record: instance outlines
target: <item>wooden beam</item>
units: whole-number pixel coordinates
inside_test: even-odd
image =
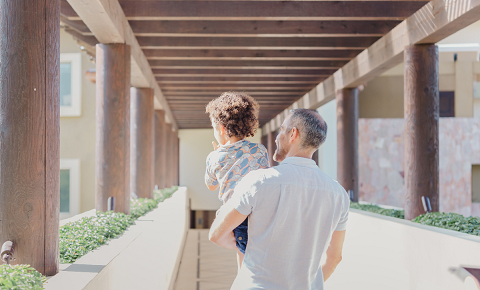
[[[13,241],[15,249],[14,259],[10,264],[29,264],[43,275],[54,276],[59,270],[59,245],[60,171],[60,86],[59,82],[60,58],[60,3],[56,0],[40,0],[36,1],[20,0],[15,1],[1,0],[0,5],[0,128],[1,132],[0,149],[0,245],[7,241]],[[18,286],[9,287],[2,283],[4,289]]]
[[[154,94],[156,101],[156,109],[163,109],[166,113],[166,120],[172,124],[174,128],[177,128],[176,123],[159,86],[154,77],[147,60],[130,26],[120,5],[117,0],[67,0],[68,2],[80,19],[76,19],[69,17],[70,20],[82,20],[100,43],[125,43],[131,46],[131,85],[137,87],[149,87],[154,89]],[[62,4],[62,11],[64,11],[63,7],[66,4]]]
[[[297,83],[281,85],[282,86],[274,85],[268,86],[269,84],[260,83],[246,84],[233,84],[235,83],[215,84],[205,83],[200,85],[198,84],[168,84],[161,86],[166,90],[173,90],[178,88],[189,89],[212,89],[233,90],[265,89],[266,90],[271,88],[280,89],[285,89],[290,88],[294,89],[299,88],[309,88],[310,89],[315,85],[302,83],[298,84]]]
[[[137,21],[133,20],[129,22],[136,36],[198,36],[199,34],[205,37],[245,36],[269,36],[273,35],[285,37],[314,36],[382,36],[401,22],[399,21],[229,21]]]
[[[405,219],[410,220],[426,212],[422,203],[422,196],[428,197],[433,211],[439,211],[439,71],[438,48],[433,44],[431,45],[413,45],[406,48],[405,53],[405,77],[404,106],[405,125],[404,140],[405,144],[404,153],[405,187]]]
[[[229,68],[218,68],[214,69],[196,68],[193,69],[179,68],[173,69],[153,69],[155,76],[164,77],[170,77],[181,76],[185,77],[190,76],[194,77],[203,76],[212,76],[216,77],[221,76],[256,76],[254,77],[269,75],[284,76],[315,77],[313,76],[323,77],[327,77],[333,74],[337,69],[311,69],[313,68],[299,70],[286,68],[284,69],[259,69],[245,68],[241,69]]]
[[[274,49],[270,50],[266,49],[195,49],[164,49],[143,49],[147,59],[159,59],[198,58],[205,59],[220,58],[224,59],[228,58],[237,59],[239,58],[244,59],[253,58],[257,59],[264,58],[280,58],[289,59],[308,58],[320,60],[320,59],[341,60],[349,60],[358,55],[363,49],[337,50],[328,50],[324,49],[316,50],[282,50]]]
[[[480,0],[433,0],[397,26],[391,31],[336,72],[314,88],[301,99],[292,105],[300,107],[316,108],[334,99],[336,90],[347,88],[354,88],[372,79],[402,62],[405,47],[414,44],[435,43],[475,22],[480,20]],[[270,130],[274,130],[280,126],[276,120],[272,120],[269,124],[263,127],[263,134],[267,134]],[[277,116],[280,120],[284,117],[284,111]]]
[[[114,197],[114,211],[129,214],[130,210],[130,62],[130,46],[123,44],[98,44],[96,55],[96,166],[95,174],[96,188],[95,194],[96,198],[96,210],[105,212],[109,209],[109,198]]]
[[[228,76],[222,77],[156,77],[157,81],[161,83],[165,83],[168,81],[200,81],[207,82],[218,81],[226,82],[249,81],[257,81],[259,82],[278,81],[290,82],[288,81],[317,82],[326,78],[324,77],[280,77],[272,76],[266,75],[268,76],[252,77],[232,77]]]
[[[222,80],[218,81],[212,80],[201,80],[187,81],[183,80],[177,81],[168,80],[158,82],[161,84],[193,84],[197,85],[202,84],[213,84],[215,85],[220,84],[224,85],[229,84],[236,85],[240,84],[259,85],[270,85],[281,84],[285,85],[296,84],[315,84],[319,81],[311,80],[305,80],[299,79],[301,80],[289,80],[285,81],[281,80]]]
[[[337,142],[336,146],[337,150],[337,180],[344,188],[348,193],[351,189],[354,192],[352,201],[358,202],[359,177],[358,144],[358,120],[359,114],[358,93],[358,89],[344,89],[337,91],[336,95],[337,109]]]
[[[140,198],[153,198],[154,180],[154,163],[155,157],[154,153],[155,149],[154,136],[154,113],[153,90],[149,88],[138,88],[132,87],[130,91],[131,96],[130,105],[131,110],[130,133],[130,191]]]
[[[409,1],[396,2],[391,1],[383,2],[346,1],[342,2],[292,1],[120,1],[128,20],[225,20],[229,21],[238,20],[313,20],[317,21],[326,20],[403,20],[428,2]]]
[[[136,38],[142,49],[168,48],[175,49],[223,49],[227,48],[242,49],[287,49],[291,50],[306,49],[318,50],[323,48],[328,50],[337,49],[344,49],[348,50],[355,49],[362,49],[366,48],[379,39],[378,37],[299,37],[294,39],[281,37],[206,37],[201,36],[197,37],[148,37],[140,36]]]
[[[297,68],[300,67],[322,69],[332,69],[339,68],[346,64],[348,61],[340,60],[319,60],[315,61],[303,60],[234,60],[220,60],[216,59],[214,60],[149,60],[149,64],[153,68],[169,67],[173,68],[186,67],[207,67],[211,68],[220,67],[224,68],[229,67],[235,67],[239,68],[246,67],[264,67],[268,68],[273,67],[277,67],[284,69],[287,67],[293,67]]]

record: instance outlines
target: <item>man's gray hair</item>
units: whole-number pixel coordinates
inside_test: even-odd
[[[315,110],[303,109],[295,109],[290,111],[291,114],[289,128],[287,128],[287,132],[291,131],[293,127],[297,128],[299,132],[301,143],[301,147],[304,149],[310,148],[313,149],[317,149],[325,142],[327,133],[327,125],[326,123]]]

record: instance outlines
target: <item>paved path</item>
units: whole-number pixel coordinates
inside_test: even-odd
[[[236,252],[233,250],[229,250],[219,247],[208,240],[208,229],[197,230],[191,228],[188,233],[178,274],[174,288],[174,290],[229,290],[237,273],[237,269]]]

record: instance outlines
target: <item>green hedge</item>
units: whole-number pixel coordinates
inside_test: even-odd
[[[412,220],[414,222],[426,225],[447,229],[469,234],[473,235],[480,236],[480,217],[464,217],[463,215],[452,213],[432,212],[434,213],[424,214],[419,216]],[[366,204],[362,204],[351,202],[350,207],[375,213],[398,218],[404,219],[404,210],[385,209],[376,205]]]
[[[480,236],[480,217],[465,217],[462,215],[454,213],[448,213],[435,212],[427,214],[421,215],[411,221],[422,224],[456,231],[473,235]]]
[[[366,204],[361,204],[353,202],[351,202],[350,205],[351,208],[358,209],[375,213],[387,216],[404,219],[404,210],[387,209],[380,207],[376,205]]]
[[[7,265],[5,264],[0,266],[0,289],[19,290],[29,289],[38,290],[43,289],[43,283],[46,282],[46,278],[44,277],[38,272],[33,268],[28,265]]]

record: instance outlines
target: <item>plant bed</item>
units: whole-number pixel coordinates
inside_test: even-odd
[[[412,220],[413,222],[421,224],[455,231],[477,236],[480,236],[480,217],[465,217],[462,215],[454,213],[433,212],[431,213],[421,215]],[[390,209],[371,204],[362,204],[351,202],[350,207],[354,209],[357,209],[392,217],[404,219],[404,210]]]
[[[106,243],[107,241],[119,236],[137,219],[158,206],[159,203],[170,197],[176,191],[178,187],[168,188],[154,191],[154,199],[139,198],[131,200],[131,212],[129,216],[122,213],[108,212],[97,212],[95,217],[86,217],[74,222],[68,223],[60,228],[60,263],[72,263],[82,256]]]

